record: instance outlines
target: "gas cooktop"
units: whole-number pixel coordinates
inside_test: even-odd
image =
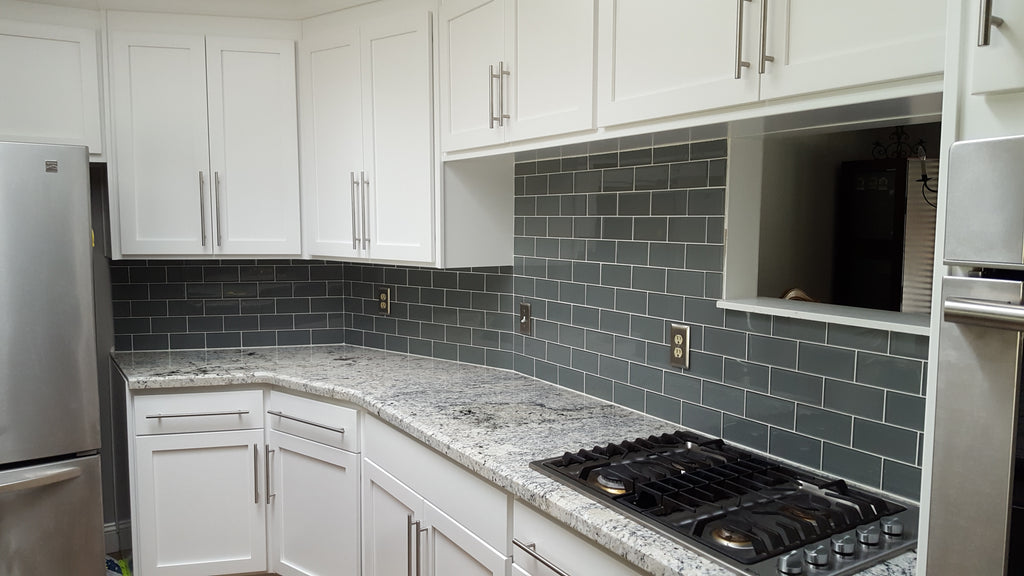
[[[918,511],[873,493],[848,487],[843,481],[801,471],[723,442],[682,431],[586,449],[531,463],[531,467],[578,490],[681,543],[710,556],[736,572],[764,576],[811,574],[820,575],[850,574],[916,546]]]

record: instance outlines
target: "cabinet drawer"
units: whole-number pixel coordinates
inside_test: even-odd
[[[135,435],[142,435],[248,429],[263,428],[263,392],[258,390],[187,393],[177,394],[139,395],[134,397],[134,413]]]
[[[570,530],[523,503],[517,500],[513,509],[513,535],[515,542],[512,549],[514,574],[527,574],[531,576],[548,576],[556,574],[519,546],[531,547],[533,552],[572,576],[599,574],[606,576],[639,576],[639,573],[628,567],[607,551],[591,543]]]
[[[267,422],[270,429],[282,432],[352,452],[359,452],[358,413],[355,409],[275,391],[271,391],[267,408]]]

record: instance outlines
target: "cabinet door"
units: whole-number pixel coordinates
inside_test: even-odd
[[[593,128],[595,37],[596,0],[511,0],[514,47],[511,82],[510,139],[515,140],[561,134]]]
[[[417,494],[369,460],[364,458],[362,496],[363,576],[408,576],[414,569],[415,548],[420,534],[416,530],[422,526],[413,522],[422,519],[423,500]],[[461,574],[458,572],[448,572],[447,574]]]
[[[499,99],[507,94],[501,89],[509,84],[507,80],[491,79],[491,71],[498,75],[501,62],[508,71],[511,63],[505,60],[505,0],[444,0],[440,13],[441,37],[440,62],[442,107],[441,114],[442,145],[446,151],[498,144],[504,141],[504,130],[498,121],[491,122],[492,117],[499,115]]]
[[[362,27],[364,161],[366,180],[362,183],[369,225],[363,234],[369,237],[370,255],[375,260],[429,262],[433,261],[433,240],[434,178],[431,82],[432,57],[429,15],[424,12],[367,23]]]
[[[136,546],[135,561],[140,573],[149,576],[205,576],[263,571],[266,567],[265,506],[261,487],[263,430],[252,430],[146,436],[136,437],[136,515],[140,540]]]
[[[750,2],[691,0],[601,0],[599,20],[599,82],[598,125],[609,125],[668,116],[756,101],[758,84],[756,69],[741,67],[740,79],[735,79],[738,60],[753,63],[757,52],[756,6]]]
[[[210,195],[210,181],[207,117],[206,64],[203,37],[112,31],[110,37],[113,124],[116,142],[116,188],[119,201],[121,252],[126,255],[212,254]]]
[[[0,20],[0,78],[4,79],[3,99],[0,108],[0,140],[85,145],[89,147],[91,155],[102,153],[97,42],[97,31],[92,29],[44,25],[4,20]]]
[[[336,30],[327,38],[304,39],[299,68],[303,84],[302,130],[303,196],[306,250],[311,256],[350,258],[361,255],[361,241],[357,236],[361,224],[358,176],[363,167],[362,90],[359,35],[357,29]]]
[[[1012,0],[992,0],[992,15],[1003,19],[1003,23],[1000,27],[989,26],[990,42],[988,46],[977,46],[973,36],[969,36],[973,58],[973,68],[970,89],[972,94],[996,93],[1018,91],[1024,89],[1024,52],[1021,47],[1022,37],[1014,31],[1024,29],[1024,3]],[[979,17],[979,0],[974,0],[967,11],[974,19]],[[976,25],[968,30],[978,30],[978,21],[974,20]]]
[[[509,559],[492,548],[482,540],[426,501],[424,505],[424,523],[429,526],[425,544],[426,550],[424,556],[429,565],[428,576],[438,576],[456,575],[463,576],[504,576],[508,570]]]
[[[878,0],[762,0],[768,13],[766,52],[775,61],[767,62],[761,84],[761,98],[766,99],[939,73],[944,69],[945,6],[930,0],[903,0],[899,2]]]
[[[213,171],[214,211],[214,238],[217,253],[228,255],[296,255],[300,253],[297,123],[294,44],[287,40],[246,39],[209,37],[206,42],[208,78],[210,162]]]
[[[359,484],[358,455],[279,432],[269,430],[267,460],[269,468],[268,499],[268,518],[272,570],[282,576],[359,576]]]

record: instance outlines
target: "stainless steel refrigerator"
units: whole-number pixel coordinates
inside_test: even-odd
[[[946,231],[943,260],[952,273],[942,280],[943,319],[940,323],[930,499],[926,504],[929,516],[927,559],[929,575],[993,574],[1024,574],[1024,460],[1019,423],[1024,331],[1024,137],[958,142],[951,147],[946,189]]]
[[[88,153],[85,147],[10,143],[0,143],[0,575],[11,576],[102,574],[104,554],[99,451],[100,445],[90,223]]]

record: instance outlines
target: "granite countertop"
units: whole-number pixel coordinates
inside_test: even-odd
[[[265,384],[355,404],[576,530],[641,569],[655,576],[686,575],[726,575],[734,573],[707,557],[678,544],[528,467],[529,462],[590,446],[659,434],[679,427],[649,416],[513,372],[409,355],[349,346],[309,346],[226,350],[114,353],[114,358],[128,379],[130,389],[136,391],[246,384]],[[872,576],[903,576],[915,574],[916,552],[909,552],[860,573]]]

